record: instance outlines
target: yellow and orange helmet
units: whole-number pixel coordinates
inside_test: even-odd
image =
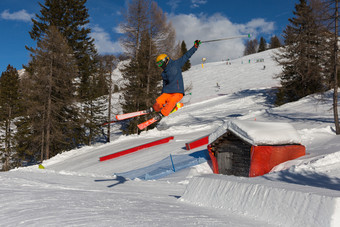
[[[165,54],[160,54],[156,59],[156,63],[158,67],[160,67],[164,66],[164,64],[166,65],[169,60],[169,57]]]

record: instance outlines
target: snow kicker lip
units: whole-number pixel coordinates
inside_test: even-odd
[[[310,193],[314,190],[307,190],[305,185],[296,185],[287,187],[288,183],[282,182],[264,181],[260,184],[253,178],[240,178],[231,176],[217,175],[208,175],[206,176],[196,177],[190,180],[186,190],[180,200],[186,202],[202,206],[223,209],[242,215],[246,214],[255,218],[263,220],[273,224],[282,225],[283,222],[287,226],[337,226],[340,222],[338,215],[340,211],[340,192],[331,190],[326,194]]]

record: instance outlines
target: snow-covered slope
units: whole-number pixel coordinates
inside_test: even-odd
[[[179,111],[163,119],[155,129],[137,135],[121,136],[114,135],[111,143],[92,146],[66,152],[44,162],[45,170],[33,166],[0,173],[0,202],[1,206],[0,226],[34,226],[38,225],[59,226],[225,226],[340,226],[340,139],[334,132],[332,109],[332,92],[327,93],[323,96],[315,95],[275,108],[272,102],[272,87],[278,86],[279,82],[274,77],[280,70],[271,57],[273,50],[262,53],[230,61],[228,65],[224,62],[210,63],[194,66],[184,75],[186,85],[192,84],[191,94],[184,97],[185,106]],[[213,175],[209,162],[175,172],[161,179],[147,181],[136,179],[132,180],[122,177],[121,173],[142,170],[163,162],[171,155],[178,157],[190,156],[194,157],[205,151],[207,147],[199,147],[188,152],[185,148],[185,143],[210,134],[229,120],[255,120],[261,122],[288,123],[294,127],[307,151],[307,155],[298,159],[287,162],[275,167],[272,172],[261,177],[245,178],[231,176]],[[99,157],[169,136],[175,137],[168,143],[146,149],[121,157],[103,162],[99,162]]]
[[[207,63],[203,65],[196,65],[191,68],[189,72],[184,72],[184,81],[186,86],[192,85],[192,91],[186,92],[193,94],[185,96],[184,100],[194,102],[203,101],[209,98],[215,97],[219,95],[232,94],[254,88],[268,88],[279,85],[279,82],[275,79],[273,77],[280,73],[281,69],[272,58],[273,54],[273,50],[269,50],[261,53],[246,56],[239,59],[233,60],[227,62],[223,61],[214,63]]]

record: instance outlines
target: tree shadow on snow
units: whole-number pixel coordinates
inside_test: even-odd
[[[277,119],[283,119],[288,120],[294,122],[306,122],[325,123],[334,123],[334,119],[333,119],[330,117],[319,117],[321,116],[306,113],[300,114],[302,113],[283,113],[285,114],[280,113],[276,113],[271,110],[266,110],[266,114],[271,117]]]
[[[125,183],[127,180],[127,179],[121,176],[116,176],[115,179],[109,179],[95,180],[95,182],[99,182],[112,181],[117,181],[117,182],[111,185],[107,185],[109,186],[106,186],[110,188],[115,186],[121,184]]]
[[[275,104],[277,89],[273,88],[267,88],[265,89],[247,89],[243,90],[233,93],[230,97],[236,100],[252,96],[255,96],[264,98],[264,103],[262,104],[270,109],[266,109],[266,114],[270,117],[276,119],[283,119],[291,121],[307,122],[326,123],[334,123],[334,119],[331,117],[321,117],[317,115],[310,113],[304,113],[306,112],[301,113],[295,112],[296,113],[279,112],[271,108],[275,108]],[[326,93],[325,98],[330,100],[329,94]],[[233,114],[227,117],[239,117],[235,114],[234,116]]]
[[[277,89],[273,88],[266,88],[264,89],[247,89],[236,92],[232,94],[231,98],[238,99],[239,99],[251,96],[259,96],[264,98],[264,105],[268,107],[274,107],[274,105],[276,97]]]
[[[287,171],[282,171],[275,174],[274,180],[270,175],[266,176],[267,175],[263,176],[265,179],[269,180],[273,180],[277,181],[277,180],[285,182],[290,183],[308,186],[323,188],[327,189],[340,191],[340,178],[333,177],[329,177],[328,175],[320,173],[310,172],[306,171],[302,171],[298,173],[294,173]]]

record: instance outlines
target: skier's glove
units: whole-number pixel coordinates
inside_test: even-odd
[[[200,40],[196,40],[194,43],[195,48],[198,48],[201,43],[201,41]]]

